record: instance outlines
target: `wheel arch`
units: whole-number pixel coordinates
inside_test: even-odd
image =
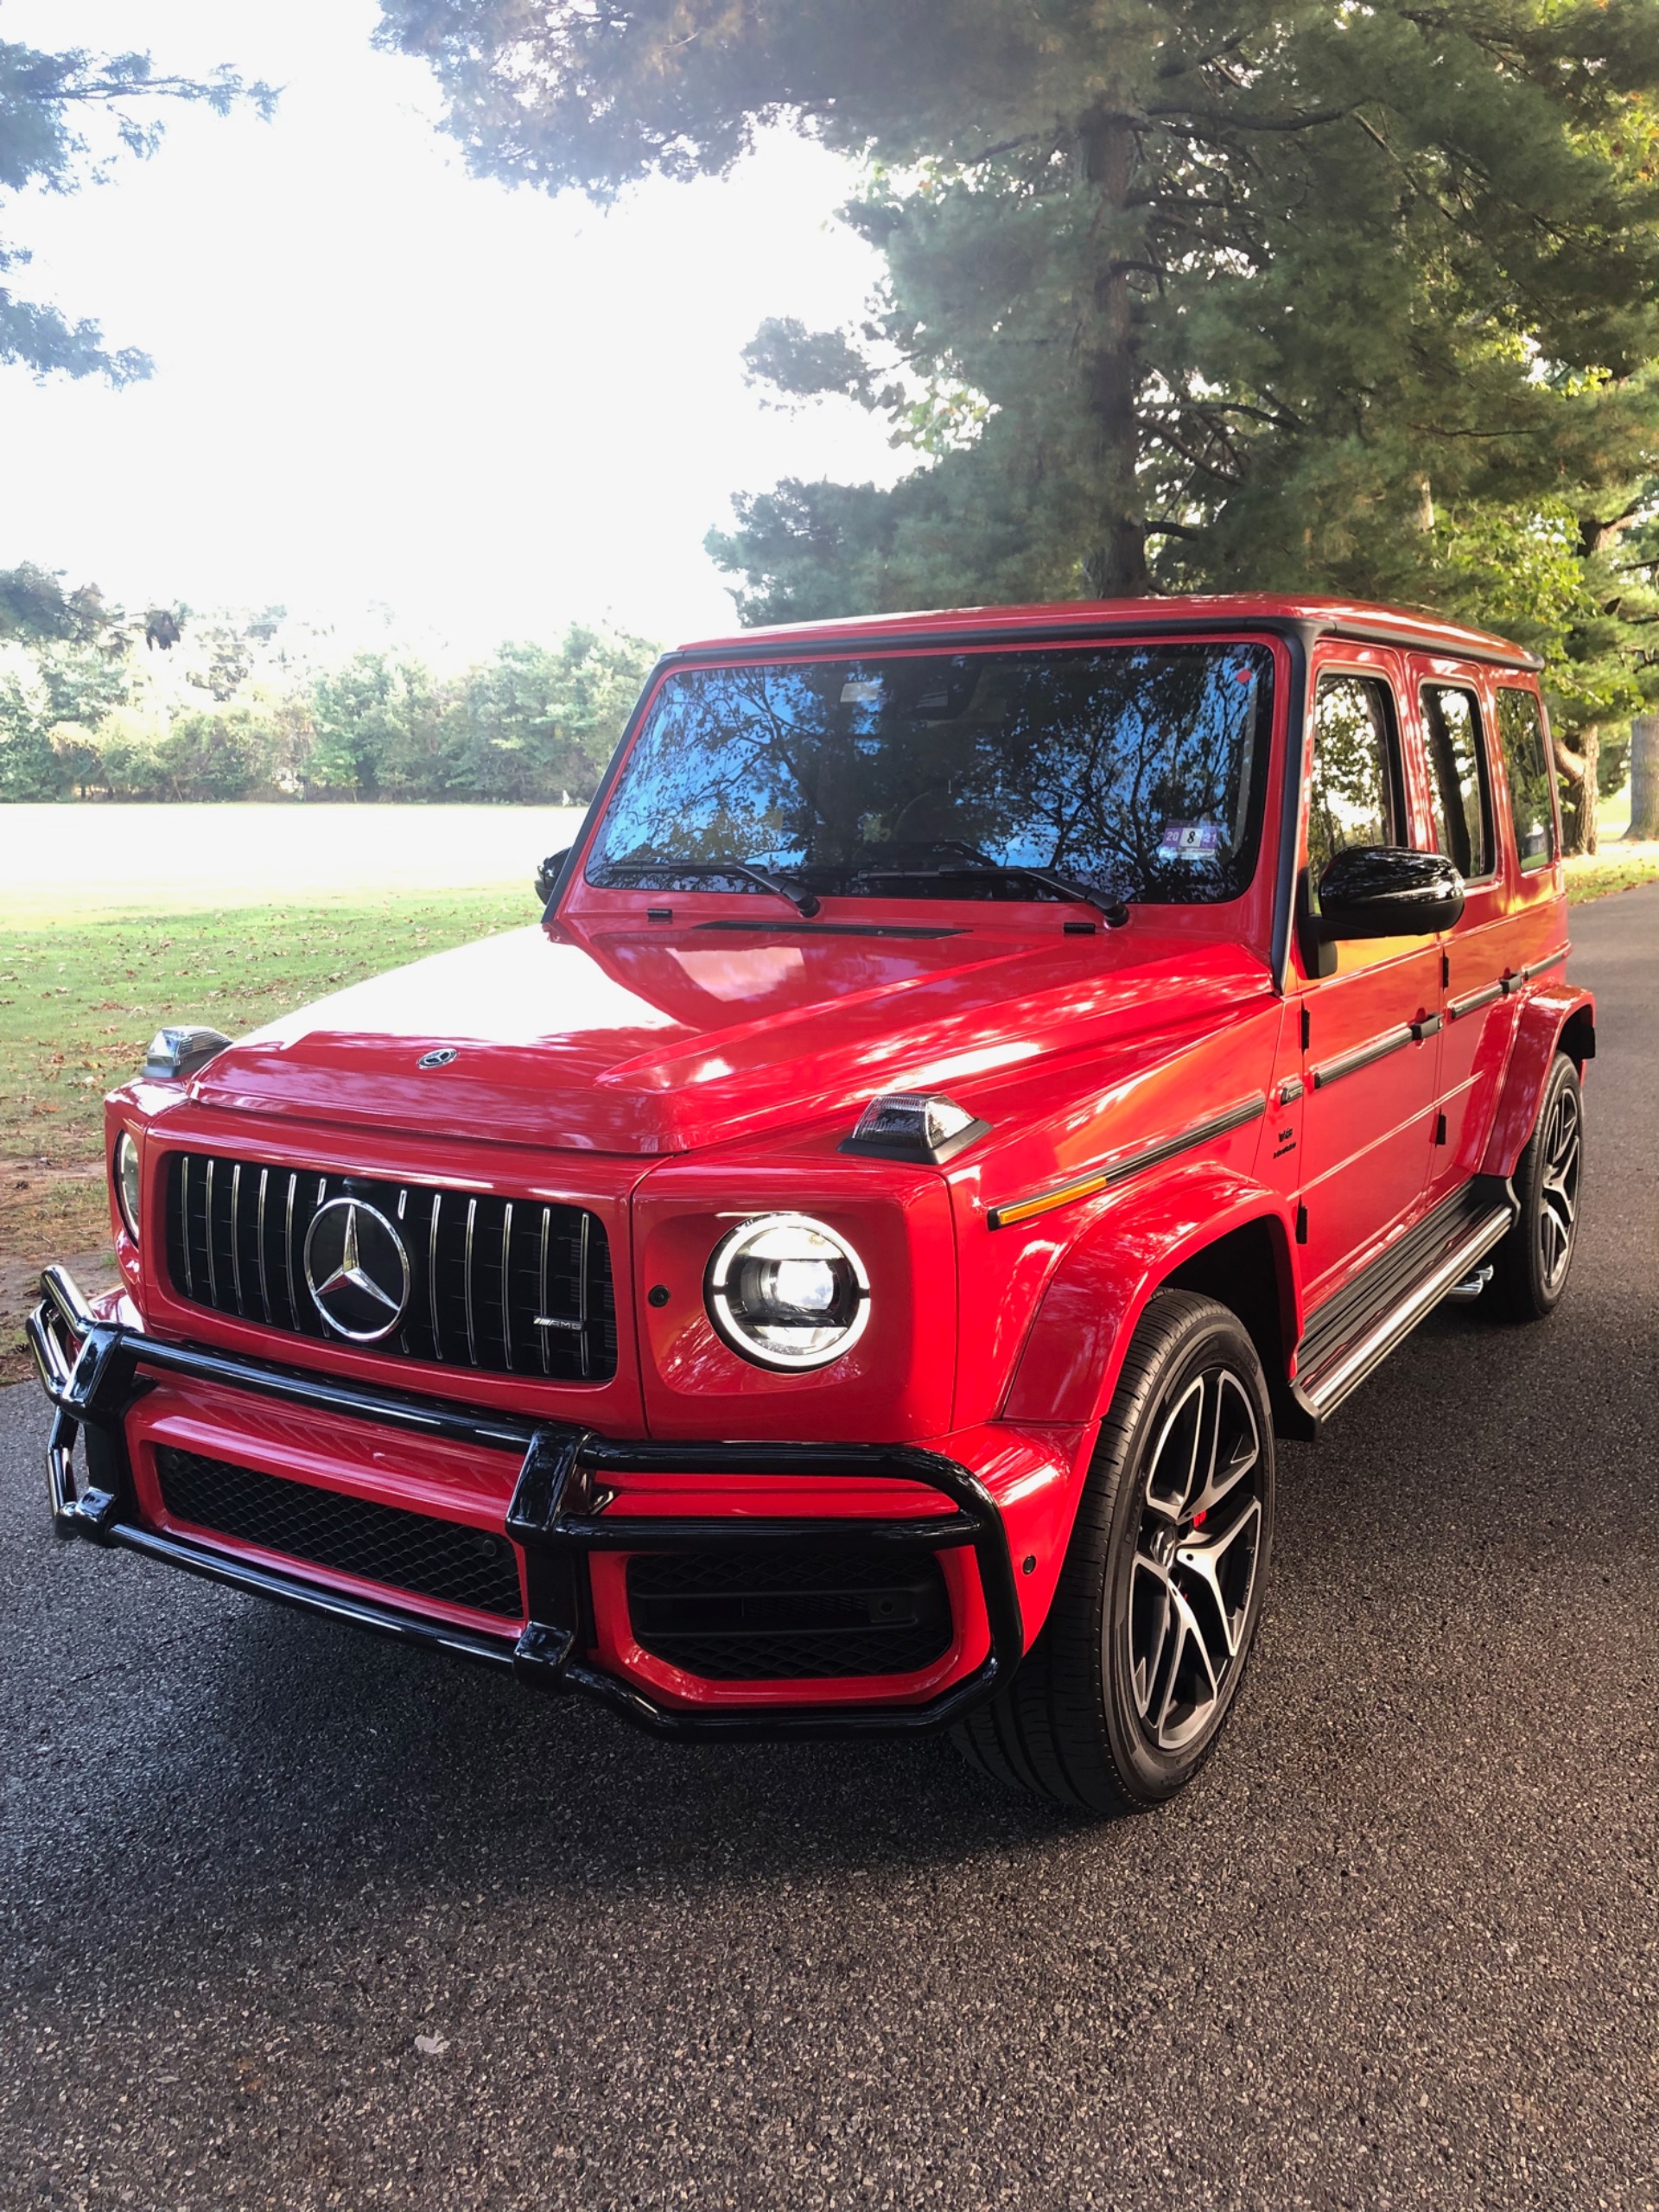
[[[1479,1172],[1507,1179],[1512,1174],[1535,1124],[1552,1063],[1559,1051],[1572,1058],[1580,1074],[1596,1050],[1594,998],[1587,992],[1563,987],[1534,993],[1522,1005]]]
[[[1143,1192],[1128,1192],[1085,1224],[1051,1276],[1010,1382],[1002,1418],[1030,1422],[1097,1425],[1110,1402],[1133,1332],[1151,1299],[1164,1287],[1182,1287],[1211,1296],[1236,1313],[1256,1347],[1276,1403],[1287,1385],[1290,1359],[1301,1327],[1300,1272],[1295,1262],[1291,1201],[1283,1194],[1228,1169],[1198,1165]]]

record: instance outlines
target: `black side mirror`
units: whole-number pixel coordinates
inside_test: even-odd
[[[541,863],[535,879],[535,890],[544,906],[550,899],[558,877],[571,849],[568,848],[545,858]]]
[[[1441,855],[1383,846],[1356,846],[1337,853],[1325,870],[1319,883],[1318,933],[1325,940],[1431,934],[1453,926],[1463,912],[1465,894],[1463,879],[1451,861]]]

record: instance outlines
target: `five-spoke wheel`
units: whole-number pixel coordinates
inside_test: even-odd
[[[1565,1289],[1575,1247],[1584,1157],[1583,1098],[1577,1070],[1565,1053],[1557,1055],[1547,1082],[1533,1132],[1516,1166],[1512,1183],[1519,1209],[1515,1225],[1492,1255],[1495,1274],[1491,1295],[1496,1309],[1511,1319],[1540,1319],[1552,1312]]]
[[[1563,1084],[1555,1090],[1543,1135],[1540,1191],[1539,1223],[1541,1272],[1547,1289],[1557,1294],[1564,1283],[1573,1254],[1582,1147],[1580,1102],[1575,1086]]]
[[[1268,1395],[1255,1345],[1237,1315],[1215,1301],[1180,1289],[1157,1293],[1135,1331],[1100,1436],[1057,1592],[1043,1630],[1012,1682],[964,1723],[957,1740],[972,1760],[1003,1780],[1074,1804],[1107,1812],[1160,1802],[1182,1787],[1210,1753],[1232,1703],[1256,1627],[1271,1540],[1274,1458]]]
[[[1259,1480],[1262,1462],[1262,1436],[1250,1396],[1232,1369],[1219,1363],[1193,1376],[1161,1422],[1147,1465],[1130,1579],[1128,1633],[1131,1686],[1137,1718],[1160,1751],[1176,1753],[1201,1737],[1216,1712],[1227,1676],[1238,1658],[1255,1584],[1263,1520]]]

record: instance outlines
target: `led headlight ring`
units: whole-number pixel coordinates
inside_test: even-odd
[[[856,1344],[868,1325],[871,1304],[868,1275],[856,1250],[839,1232],[809,1216],[775,1212],[747,1220],[722,1238],[711,1256],[704,1282],[705,1306],[716,1331],[728,1346],[753,1364],[779,1372],[811,1372],[841,1357]]]

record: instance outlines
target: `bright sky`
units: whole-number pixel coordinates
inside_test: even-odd
[[[768,314],[829,327],[859,312],[875,275],[875,257],[831,219],[848,175],[830,156],[790,137],[774,138],[728,182],[643,188],[611,212],[468,178],[459,147],[435,129],[436,92],[424,65],[372,51],[371,0],[0,0],[0,38],[48,48],[149,48],[159,71],[204,72],[219,60],[285,87],[275,121],[178,110],[159,154],[71,197],[8,203],[0,219],[35,260],[12,282],[155,356],[155,379],[123,391],[0,368],[0,566],[33,559],[129,604],[283,605],[358,643],[371,607],[390,608],[398,634],[480,651],[506,636],[552,636],[571,618],[610,619],[662,642],[732,626],[731,601],[700,543],[736,488],[763,489],[782,474],[890,480],[900,469],[878,425],[847,401],[793,415],[766,408],[744,383],[739,350]]]

